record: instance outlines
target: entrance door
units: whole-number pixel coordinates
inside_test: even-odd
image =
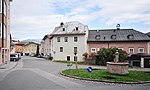
[[[67,61],[70,61],[70,56],[67,56]]]
[[[150,58],[146,58],[145,60],[144,58],[144,68],[150,68]]]

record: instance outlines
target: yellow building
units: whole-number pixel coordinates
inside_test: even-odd
[[[10,2],[13,0],[0,0],[0,64],[7,63],[10,61]]]
[[[24,50],[23,50],[25,55],[29,55],[32,56],[36,55],[37,51],[38,44],[33,42],[30,42],[24,45]]]

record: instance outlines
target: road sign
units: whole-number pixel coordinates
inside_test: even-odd
[[[87,68],[88,72],[92,72],[93,70],[91,66],[90,66]]]

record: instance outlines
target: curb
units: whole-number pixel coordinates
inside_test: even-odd
[[[143,84],[150,83],[150,81],[146,81],[136,82],[118,82],[106,80],[100,80],[96,79],[82,78],[74,76],[67,75],[63,73],[62,74],[62,70],[60,73],[62,76],[66,76],[67,77],[76,79],[89,81],[100,82],[112,83],[121,84],[132,84],[130,85],[135,84]]]

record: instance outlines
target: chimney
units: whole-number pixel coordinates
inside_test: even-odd
[[[117,24],[116,26],[117,30],[120,30],[120,24]]]
[[[63,26],[65,24],[62,22],[61,21],[60,26]]]

